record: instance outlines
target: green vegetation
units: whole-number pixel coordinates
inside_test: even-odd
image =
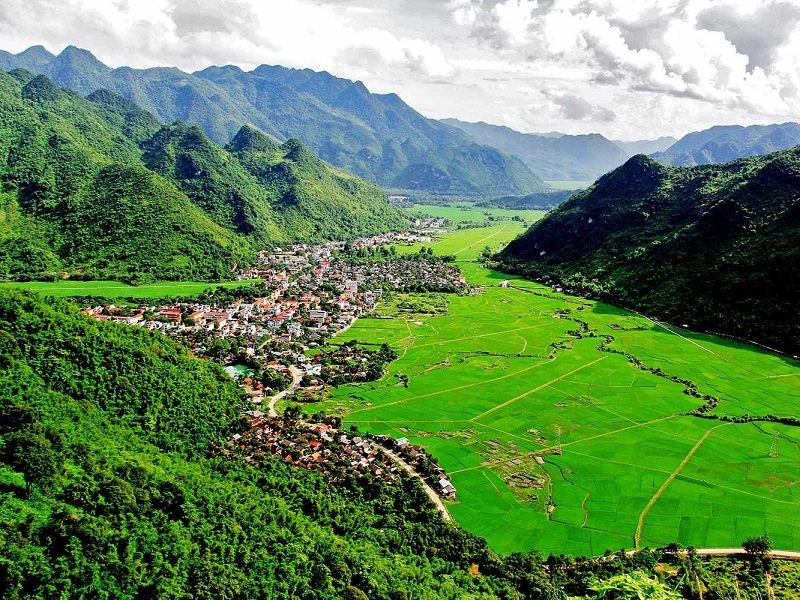
[[[56,57],[40,47],[16,55],[0,53],[0,69],[24,68],[49,77],[82,95],[108,88],[168,122],[179,119],[198,126],[219,145],[226,144],[246,122],[278,140],[300,139],[322,158],[338,168],[386,187],[428,190],[436,193],[481,195],[525,194],[544,187],[540,179],[519,159],[475,142],[461,131],[420,115],[394,94],[371,94],[363,84],[321,73],[263,65],[247,73],[234,66],[212,67],[190,74],[171,68],[133,69],[109,69],[88,52],[69,45]]]
[[[42,295],[58,297],[99,297],[111,299],[120,298],[125,299],[129,298],[152,299],[163,298],[194,297],[209,289],[237,289],[249,286],[260,280],[248,280],[215,284],[204,282],[163,281],[137,286],[133,286],[121,282],[107,281],[81,281],[62,280],[53,282],[8,282],[0,283],[0,288],[8,288],[13,287],[35,292]]]
[[[498,255],[504,269],[636,309],[655,317],[764,344],[792,354],[800,354],[800,321],[796,307],[800,290],[800,150],[796,149],[719,165],[696,167],[689,169],[665,167],[641,155],[598,180],[595,185],[559,206]]]
[[[401,354],[382,381],[337,389],[320,408],[367,432],[405,437],[429,450],[451,476],[459,500],[448,508],[459,523],[503,552],[539,549],[557,554],[598,555],[609,549],[665,545],[673,542],[700,547],[737,547],[743,538],[769,533],[777,548],[798,549],[797,501],[793,494],[800,437],[795,427],[767,417],[771,415],[789,422],[797,417],[799,363],[748,346],[655,323],[636,314],[606,304],[555,293],[550,288],[462,261],[460,265],[470,283],[485,287],[474,296],[450,296],[446,314],[407,313],[380,306],[382,318],[361,318],[347,334],[364,343],[387,343]],[[443,238],[450,254],[477,230],[463,230]],[[391,303],[408,305],[407,298],[396,296]],[[739,423],[741,414],[756,420]],[[485,231],[500,233],[502,224]]]
[[[406,223],[378,188],[330,168],[294,139],[279,146],[245,126],[226,150],[215,146],[200,129],[179,123],[161,128],[153,116],[110,92],[96,92],[86,100],[56,86],[45,77],[19,70],[0,75],[0,171],[4,183],[0,196],[0,280],[58,279],[64,274],[83,280],[114,279],[138,285],[159,280],[230,280],[237,265],[251,263],[256,251],[278,243],[348,238],[400,228]]]

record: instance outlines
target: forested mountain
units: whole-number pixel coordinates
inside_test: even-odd
[[[126,67],[111,70],[86,51],[70,46],[55,57],[39,45],[16,55],[0,51],[0,68],[9,69],[20,67],[49,76],[57,83],[84,95],[101,88],[112,90],[167,122],[181,120],[200,126],[213,141],[225,145],[243,124],[249,124],[280,140],[299,139],[326,161],[348,172],[387,187],[424,190],[439,193],[490,195],[530,193],[544,187],[541,181],[518,159],[488,146],[477,144],[461,131],[420,115],[394,94],[383,95],[371,94],[361,83],[335,77],[327,73],[263,65],[249,73],[235,67],[213,67],[191,74],[172,68],[133,69]]]
[[[563,180],[586,181],[593,180],[609,170],[622,164],[631,154],[600,134],[576,135],[568,135],[564,134],[557,136],[522,133],[507,127],[482,123],[470,123],[453,119],[444,119],[443,122],[461,129],[478,142],[491,145],[503,151],[521,158],[529,168],[545,180]]]
[[[742,158],[762,155],[781,150],[785,150],[800,144],[800,123],[790,123],[748,126],[716,126],[709,129],[688,134],[664,151],[651,155],[656,161],[668,166],[690,166],[720,163]]]
[[[278,146],[253,129],[243,127],[227,151],[213,144],[199,128],[180,123],[163,127],[154,116],[110,91],[96,91],[86,99],[54,85],[49,79],[20,70],[0,74],[0,177],[4,183],[0,197],[0,279],[36,278],[67,270],[73,277],[108,278],[141,283],[155,278],[214,280],[230,277],[233,265],[250,260],[257,250],[290,241],[316,241],[347,238],[386,231],[404,225],[404,218],[388,204],[385,194],[372,185],[331,169],[295,139]]]
[[[800,292],[800,148],[718,165],[683,168],[666,167],[640,154],[558,207],[503,250],[499,257],[506,267],[540,280],[557,281],[564,285],[693,328],[724,333],[754,341],[795,354],[800,354],[800,313],[796,310]]]

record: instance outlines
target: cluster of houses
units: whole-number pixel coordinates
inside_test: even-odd
[[[262,463],[267,455],[276,455],[301,468],[316,470],[325,476],[330,483],[341,483],[351,476],[367,476],[380,481],[396,483],[400,476],[400,468],[393,458],[383,450],[388,448],[396,453],[419,474],[427,479],[443,497],[455,498],[456,490],[449,481],[443,469],[430,460],[422,448],[410,444],[406,438],[394,439],[388,436],[360,436],[347,433],[337,428],[337,419],[329,418],[320,423],[307,423],[298,419],[267,417],[261,410],[248,411],[249,429],[231,436],[224,442],[213,447],[212,454],[245,461],[251,464]]]
[[[343,246],[342,242],[317,245],[299,244],[260,253],[255,267],[237,273],[241,279],[259,278],[262,282],[234,291],[206,293],[200,301],[134,307],[110,305],[85,308],[84,313],[94,318],[157,330],[182,341],[198,356],[212,358],[230,365],[243,363],[287,373],[290,369],[305,375],[303,382],[314,387],[326,367],[335,383],[370,378],[376,358],[386,361],[385,352],[366,351],[347,344],[339,350],[316,357],[307,356],[306,351],[348,328],[362,314],[373,309],[385,291],[460,291],[468,286],[459,270],[431,257],[397,258],[353,265],[335,256]],[[380,443],[399,452],[421,475],[426,476],[442,495],[453,498],[455,491],[443,472],[422,450],[403,439],[354,437],[336,430],[331,423],[313,424],[267,418],[258,410],[250,412],[250,429],[235,435],[214,450],[220,454],[241,456],[248,462],[257,462],[266,454],[277,454],[297,465],[318,470],[335,482],[355,472],[394,482],[397,477],[397,465],[380,450]],[[390,234],[354,241],[353,247],[411,241],[415,234]],[[270,390],[255,378],[246,377],[243,381],[255,404],[259,404]]]
[[[227,363],[236,361],[240,354],[262,364],[275,360],[284,363],[301,362],[302,351],[289,349],[313,347],[350,327],[358,317],[374,308],[386,290],[458,291],[466,288],[466,282],[458,269],[436,260],[412,260],[396,259],[364,264],[349,264],[333,255],[340,243],[320,245],[294,245],[271,252],[261,252],[255,268],[238,273],[240,277],[259,278],[262,282],[241,290],[240,297],[223,302],[216,302],[213,293],[200,302],[185,302],[159,306],[142,306],[134,308],[113,305],[89,307],[83,311],[92,317],[158,330],[184,341],[196,355],[217,359]],[[388,234],[356,241],[355,244],[387,243],[402,234]],[[231,344],[214,343],[220,340],[230,340]]]
[[[246,431],[232,435],[224,444],[218,444],[211,452],[232,458],[240,458],[249,463],[262,462],[265,455],[278,455],[288,462],[303,468],[316,470],[324,475],[332,483],[341,483],[351,475],[368,475],[378,480],[394,483],[399,480],[398,467],[373,441],[354,435],[350,435],[335,428],[331,420],[321,423],[306,423],[301,421],[267,417],[260,411],[249,411],[250,427]]]

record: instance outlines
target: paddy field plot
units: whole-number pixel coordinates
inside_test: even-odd
[[[197,282],[179,282],[167,281],[137,286],[129,285],[125,283],[112,281],[87,281],[64,280],[55,282],[18,282],[0,283],[0,287],[14,287],[37,292],[43,295],[60,297],[77,296],[94,296],[108,298],[159,298],[198,295],[207,289],[219,287],[241,287],[249,285],[261,280],[253,280],[219,283]]]
[[[557,293],[547,287],[460,261],[467,280],[480,287],[473,296],[450,296],[447,315],[399,314],[393,318],[360,318],[347,335],[368,343],[389,343],[401,354],[381,381],[335,389],[325,410],[342,413],[345,425],[356,425],[362,430],[404,437],[428,449],[448,472],[459,494],[449,508],[457,521],[503,552],[534,549],[567,554],[601,554],[607,549],[655,546],[675,542],[702,547],[739,546],[744,538],[767,532],[779,548],[800,550],[800,428],[769,422],[731,422],[691,415],[705,400],[688,394],[683,380],[693,382],[699,393],[720,397],[715,416],[800,416],[800,363],[791,359],[718,338],[688,332],[618,308]],[[469,245],[474,229],[445,238],[449,248]],[[603,352],[604,335],[612,338]]]

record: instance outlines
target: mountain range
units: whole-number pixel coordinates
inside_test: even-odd
[[[794,354],[800,354],[800,318],[796,309],[800,294],[800,148],[721,164],[686,168],[668,167],[639,154],[556,208],[498,255],[504,267],[540,280],[552,282],[695,329],[718,332],[753,341]]]
[[[443,122],[463,130],[478,142],[491,145],[505,152],[517,156],[538,175],[545,180],[592,181],[604,173],[618,166],[631,156],[638,153],[650,153],[666,149],[675,142],[675,138],[663,137],[658,139],[627,142],[613,142],[600,134],[572,135],[554,133],[542,134],[521,133],[508,127],[488,124],[483,122],[471,123],[453,119],[444,119]]]
[[[84,99],[72,91],[60,88],[46,77],[20,69],[0,74],[0,180],[0,278],[14,280],[55,276],[56,272],[68,272],[73,278],[110,279],[139,283],[155,279],[214,280],[230,278],[235,265],[252,260],[257,251],[284,242],[351,238],[401,228],[406,222],[378,187],[330,168],[299,141],[291,139],[280,145],[253,128],[244,125],[224,149],[211,141],[199,127],[180,122],[164,126],[153,115],[112,92],[100,89]]]
[[[23,68],[49,77],[58,84],[85,95],[99,89],[109,89],[168,123],[179,119],[199,126],[216,144],[227,144],[243,124],[249,124],[281,142],[296,137],[333,166],[388,188],[417,189],[431,192],[482,195],[522,194],[544,189],[544,184],[523,162],[492,147],[478,143],[458,129],[420,115],[394,94],[371,94],[362,83],[335,77],[328,73],[263,65],[248,73],[234,66],[212,67],[190,74],[174,68],[133,69],[129,67],[109,68],[87,51],[69,45],[57,57],[38,45],[16,55],[0,51],[0,69]]]
[[[800,144],[800,124],[791,122],[782,124],[743,126],[717,126],[701,131],[688,134],[664,151],[652,154],[653,158],[662,164],[669,166],[690,166],[721,163],[741,158],[763,155],[771,152],[788,149]]]

